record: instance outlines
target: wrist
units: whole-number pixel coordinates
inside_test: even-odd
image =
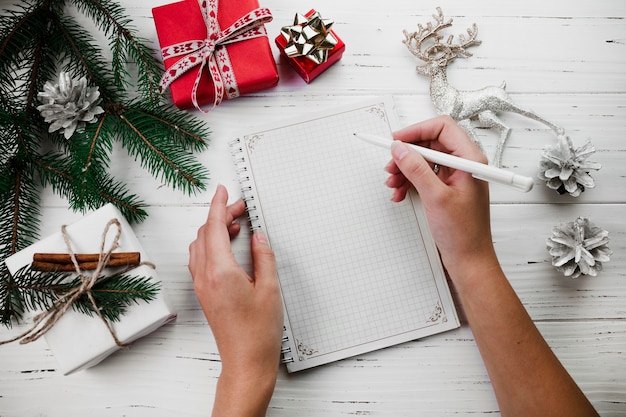
[[[443,261],[449,276],[458,292],[462,295],[476,287],[498,278],[505,278],[497,257],[495,251],[491,250],[476,256],[466,257],[460,260]]]
[[[261,357],[260,360],[255,362],[246,361],[242,361],[235,366],[226,366],[222,365],[222,371],[220,375],[220,380],[222,380],[227,387],[235,387],[238,389],[243,389],[247,386],[252,386],[258,389],[264,389],[272,391],[276,382],[278,370],[278,360],[274,361],[264,360]]]
[[[213,412],[213,417],[218,417],[224,415],[233,416],[250,417],[265,416],[267,408],[271,399],[275,386],[277,375],[277,369],[272,372],[259,372],[240,369],[237,370],[223,369],[218,381],[215,402]]]

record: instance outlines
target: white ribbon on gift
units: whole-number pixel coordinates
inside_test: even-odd
[[[162,92],[173,82],[186,72],[199,65],[200,67],[192,89],[191,96],[194,107],[206,114],[220,104],[225,94],[230,99],[240,95],[239,90],[228,52],[224,46],[230,44],[267,35],[264,25],[273,19],[270,10],[266,8],[258,8],[253,10],[241,17],[225,30],[221,30],[217,19],[218,7],[218,0],[199,0],[200,7],[207,30],[207,37],[203,40],[190,40],[166,47],[161,50],[164,59],[180,56],[184,57],[174,63],[164,74],[161,79],[159,88]],[[213,81],[215,94],[213,106],[208,110],[202,109],[197,100],[197,92],[202,73],[207,65],[211,77]]]

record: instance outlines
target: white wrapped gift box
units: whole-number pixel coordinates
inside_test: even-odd
[[[44,336],[47,343],[59,364],[60,370],[66,375],[95,365],[119,349],[107,327],[98,316],[87,316],[70,308]],[[84,218],[66,227],[74,253],[99,253],[101,249],[103,231],[110,220],[116,217],[119,221],[122,229],[117,252],[140,252],[142,261],[150,261],[150,257],[144,251],[127,221],[113,205],[107,204]],[[154,300],[149,302],[140,301],[129,306],[120,321],[110,324],[121,343],[129,343],[150,333],[177,317],[168,305],[161,289]],[[67,253],[67,248],[60,231],[18,252],[5,260],[7,267],[12,274],[32,262],[34,253]],[[134,276],[148,277],[156,282],[159,281],[155,269],[143,264],[128,273]],[[109,248],[116,229],[112,227],[107,235],[105,251]],[[108,271],[105,267],[103,274],[108,275]]]

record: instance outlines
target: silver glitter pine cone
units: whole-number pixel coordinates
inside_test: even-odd
[[[595,185],[594,180],[589,174],[590,171],[596,171],[600,169],[601,165],[595,162],[587,161],[587,158],[595,152],[594,146],[589,142],[579,148],[575,149],[569,137],[559,135],[557,143],[553,146],[548,146],[543,150],[540,162],[539,174],[539,178],[546,182],[548,187],[555,190],[560,194],[569,193],[572,197],[577,197],[587,188],[593,188]]]
[[[101,101],[98,87],[89,87],[85,76],[77,80],[71,78],[66,72],[60,72],[58,83],[46,82],[44,86],[44,91],[38,93],[38,98],[43,104],[37,107],[45,121],[50,124],[49,132],[61,131],[67,140],[77,131],[82,131],[87,123],[93,123],[97,121],[97,116],[105,111],[98,105]]]
[[[553,266],[567,277],[577,278],[581,275],[597,276],[602,267],[602,262],[608,262],[612,253],[608,246],[609,238],[609,232],[593,225],[588,218],[578,217],[575,221],[562,224],[554,227],[552,231],[552,236],[546,240],[547,247],[552,259]]]

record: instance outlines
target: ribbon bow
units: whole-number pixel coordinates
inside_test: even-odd
[[[289,58],[304,56],[316,64],[324,63],[328,58],[328,54],[338,43],[337,39],[330,30],[335,21],[322,18],[319,12],[316,11],[308,17],[298,13],[295,16],[293,26],[284,26],[281,30],[281,34],[287,42],[284,50]]]
[[[237,20],[225,30],[221,30],[217,19],[218,5],[218,0],[198,0],[205,24],[207,28],[207,37],[203,40],[192,40],[179,43],[162,49],[162,54],[164,59],[173,57],[184,56],[166,71],[161,79],[159,88],[162,93],[172,82],[191,69],[201,65],[192,89],[192,102],[195,108],[203,112],[207,113],[220,104],[226,92],[228,98],[233,98],[240,95],[228,54],[224,46],[230,44],[267,35],[263,25],[272,20],[271,12],[266,8],[258,8],[251,11]],[[214,102],[212,108],[206,111],[199,106],[197,99],[197,92],[200,80],[206,65],[214,84]]]

